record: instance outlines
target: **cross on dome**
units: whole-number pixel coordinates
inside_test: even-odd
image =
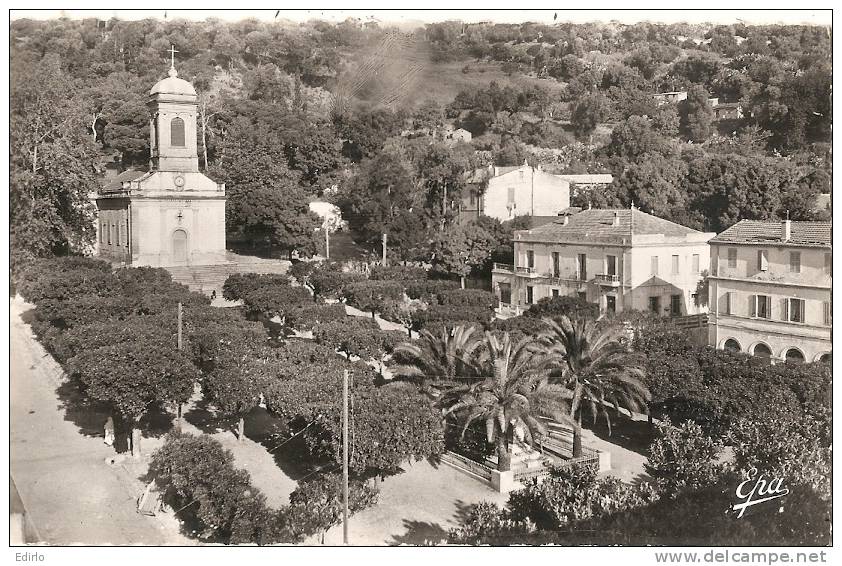
[[[170,69],[168,74],[172,77],[176,77],[177,75],[177,71],[174,66],[174,54],[179,52],[175,50],[174,45],[171,44],[171,48],[169,51],[171,55],[171,69]]]

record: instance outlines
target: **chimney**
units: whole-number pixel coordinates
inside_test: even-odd
[[[616,210],[614,213],[612,224],[612,226],[618,226],[620,225],[620,221],[619,214]]]
[[[791,222],[788,218],[782,221],[782,241],[789,241],[791,237]]]

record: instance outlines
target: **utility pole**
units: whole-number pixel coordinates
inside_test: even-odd
[[[342,486],[343,502],[343,544],[348,545],[348,512],[349,490],[348,470],[349,464],[349,455],[348,451],[349,445],[349,431],[348,416],[349,394],[349,372],[346,368],[343,373],[343,437],[343,446],[342,450],[343,468],[343,482]]]
[[[183,314],[182,303],[178,302],[177,327],[177,347],[180,352],[182,349],[182,330]],[[180,432],[182,428],[182,404],[178,402],[177,409],[176,429]]]
[[[384,232],[382,236],[382,262],[385,267],[387,259],[387,233]]]

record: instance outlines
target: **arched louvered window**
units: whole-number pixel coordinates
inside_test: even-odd
[[[171,146],[178,147],[185,147],[185,126],[184,121],[180,118],[176,117],[171,122],[171,138],[170,136]]]

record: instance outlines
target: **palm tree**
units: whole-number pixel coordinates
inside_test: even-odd
[[[612,405],[618,415],[621,407],[633,412],[648,412],[647,403],[651,396],[643,381],[645,372],[636,365],[627,344],[626,336],[622,327],[616,325],[606,326],[590,320],[574,320],[564,315],[554,320],[545,317],[544,321],[548,328],[539,335],[539,340],[563,362],[560,368],[566,385],[573,391],[569,415],[574,421],[573,457],[581,456],[581,409],[584,402],[588,407],[595,421],[603,415],[611,433],[611,420],[608,407]]]
[[[461,379],[474,375],[471,367],[464,361],[470,358],[477,345],[475,336],[476,329],[472,326],[457,326],[453,328],[445,327],[435,334],[426,330],[422,331],[417,341],[400,343],[394,350],[392,358],[397,364],[392,369],[395,376],[418,383],[421,389],[434,397],[439,397],[441,388],[454,385]]]
[[[567,407],[568,395],[563,386],[549,383],[548,379],[551,368],[560,363],[552,352],[545,351],[530,338],[525,338],[513,345],[508,332],[499,339],[488,331],[470,361],[481,380],[452,389],[442,398],[442,405],[447,406],[445,414],[455,414],[462,423],[462,437],[471,424],[478,420],[485,421],[487,440],[496,444],[499,471],[511,470],[511,457],[510,446],[514,438],[515,429],[521,431],[526,442],[531,445],[547,433],[546,427],[539,417],[547,417],[569,423]]]

